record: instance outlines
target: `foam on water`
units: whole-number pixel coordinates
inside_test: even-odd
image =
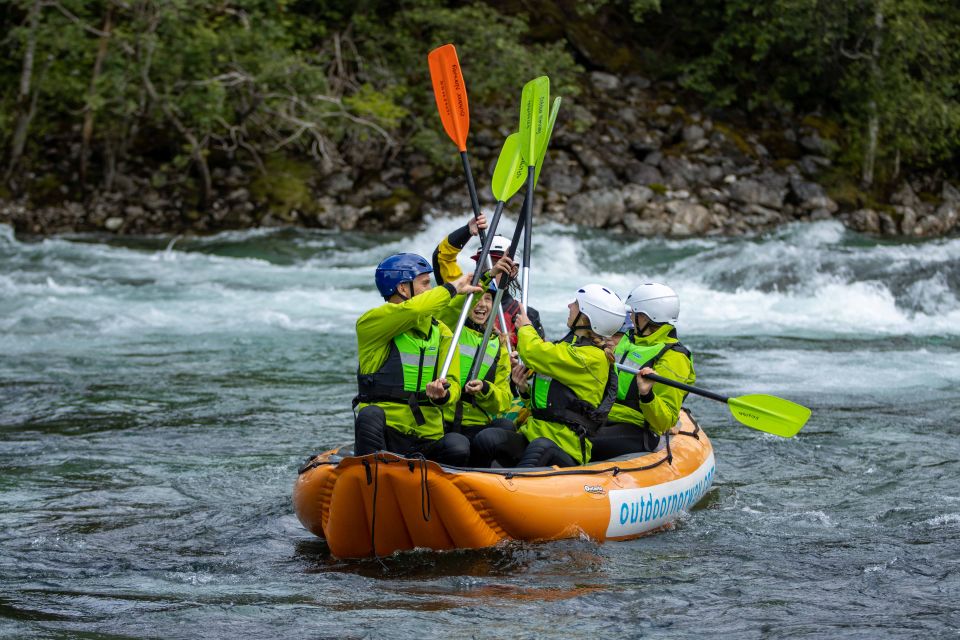
[[[666,282],[678,290],[683,304],[679,326],[685,335],[763,335],[880,337],[894,335],[960,335],[960,239],[941,239],[920,243],[880,244],[848,232],[838,223],[824,222],[784,228],[766,237],[746,239],[635,240],[551,223],[536,227],[531,274],[531,303],[540,310],[551,333],[563,331],[567,305],[578,287],[591,281],[605,284],[625,296],[634,285],[651,279]],[[19,242],[8,226],[0,226],[0,288],[5,329],[14,331],[52,315],[64,314],[105,334],[160,328],[182,333],[267,329],[350,332],[356,316],[381,301],[372,284],[372,268],[384,257],[400,250],[430,256],[438,240],[461,220],[429,219],[423,230],[412,235],[326,234],[285,230],[234,231],[200,239],[158,239],[152,249],[89,242],[86,238],[47,238],[37,243]],[[278,233],[285,233],[283,246],[295,245],[297,253],[279,256],[257,249],[271,243]],[[475,239],[458,258],[464,271],[471,270]],[[511,236],[515,222],[504,217],[499,233]]]

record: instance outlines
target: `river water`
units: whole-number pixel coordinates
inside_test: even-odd
[[[673,530],[630,542],[600,545],[588,540],[509,545],[485,551],[408,554],[379,561],[341,562],[297,522],[290,500],[297,467],[307,455],[351,439],[355,359],[354,320],[378,301],[372,280],[375,262],[396,250],[427,254],[456,221],[432,220],[417,235],[344,233],[282,229],[227,233],[205,238],[69,236],[27,240],[0,226],[0,637],[513,637],[801,637],[805,638],[956,637],[960,632],[960,238],[896,244],[854,235],[831,221],[792,227],[753,239],[640,240],[544,224],[535,229],[531,303],[541,311],[549,337],[560,337],[573,289],[594,280],[623,292],[648,279],[666,281],[681,293],[680,337],[694,353],[699,385],[727,394],[770,393],[810,406],[814,416],[798,437],[787,441],[736,424],[723,405],[693,396],[687,403],[712,437],[718,460],[714,488]]]

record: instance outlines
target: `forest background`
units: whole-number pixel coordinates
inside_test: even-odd
[[[465,195],[455,151],[439,126],[426,63],[427,51],[449,41],[457,44],[469,94],[477,174],[486,173],[504,137],[516,128],[520,87],[535,75],[550,75],[554,95],[564,96],[559,149],[588,145],[597,153],[659,159],[690,148],[687,125],[709,123],[749,157],[763,151],[774,170],[799,158],[801,141],[788,131],[811,131],[821,161],[815,175],[841,213],[869,209],[901,226],[904,184],[920,201],[936,202],[957,176],[960,141],[960,6],[948,0],[695,0],[672,4],[654,0],[526,1],[520,2],[241,0],[6,0],[0,4],[0,127],[3,214],[22,232],[104,229],[113,231],[206,230],[284,223],[344,228],[342,206],[354,208],[349,227],[402,227],[418,220],[452,188]],[[649,148],[631,140],[647,116],[679,118],[681,125]],[[630,86],[639,117],[593,104],[600,84],[608,107]],[[663,195],[671,186],[649,182],[653,195]],[[37,218],[37,210],[53,211],[54,221]],[[957,221],[952,220],[933,229],[948,233]]]

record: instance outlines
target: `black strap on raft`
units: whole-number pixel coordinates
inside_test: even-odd
[[[408,468],[412,474],[416,466],[413,460],[418,460],[421,474],[420,482],[421,496],[421,508],[422,516],[425,522],[429,522],[431,518],[431,503],[428,480],[428,471],[427,460],[422,453],[416,452],[407,458],[408,462]]]

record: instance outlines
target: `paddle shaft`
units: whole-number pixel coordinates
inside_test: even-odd
[[[482,340],[478,348],[465,382],[475,379],[477,375],[490,338],[492,334],[494,316],[491,314],[486,323]],[[497,283],[497,291],[492,306],[499,311],[500,324],[502,332],[509,338],[508,331],[502,308],[502,298],[506,289],[509,285],[509,274],[502,273]],[[515,230],[507,255],[512,258],[514,254],[524,227],[524,218],[521,217]]]
[[[532,224],[533,196],[535,185],[535,167],[528,165],[527,191],[525,195],[524,204],[524,242],[522,262],[522,276],[521,283],[522,287],[521,300],[525,310],[528,305],[529,293],[529,277],[531,252]]]
[[[728,403],[729,397],[694,386],[683,383],[655,374],[643,374],[642,377],[662,384],[676,388],[721,402]],[[616,367],[620,370],[635,374],[640,374],[639,370],[617,362]]]
[[[505,204],[501,201],[497,203],[493,218],[489,227],[490,233],[485,236],[481,250],[471,282],[472,286],[477,286],[483,271],[479,265],[486,263],[490,264],[489,252]],[[450,345],[439,378],[446,378],[452,363],[453,355],[458,346],[460,337],[468,315],[472,308],[473,294],[472,292],[467,295],[451,340]],[[472,184],[472,179],[468,181]]]

